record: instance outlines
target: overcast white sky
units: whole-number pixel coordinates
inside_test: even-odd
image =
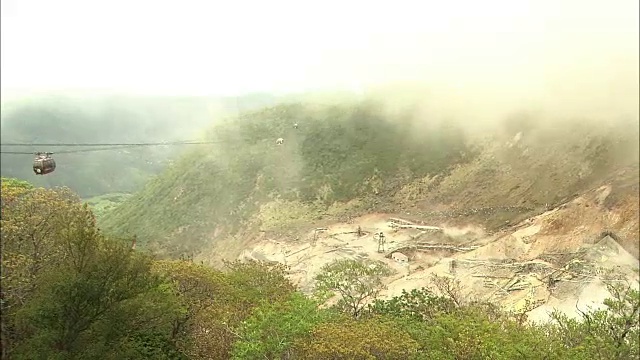
[[[420,1],[384,0],[268,0],[152,0],[1,0],[1,77],[3,98],[18,89],[26,92],[88,88],[152,94],[232,94],[251,91],[296,91],[322,87],[326,88],[351,87],[388,81],[409,80],[446,83],[454,87],[491,85],[493,90],[540,91],[570,74],[590,74],[604,82],[628,78],[638,66],[638,0],[424,0]],[[635,86],[638,79],[629,79],[627,85]]]

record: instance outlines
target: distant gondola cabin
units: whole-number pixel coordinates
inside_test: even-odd
[[[37,154],[33,164],[33,170],[36,175],[43,175],[51,173],[55,170],[56,166],[55,160],[47,154]]]

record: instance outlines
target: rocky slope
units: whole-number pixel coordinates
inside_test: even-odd
[[[281,257],[286,250],[306,254],[313,250],[303,250],[315,228],[329,227],[328,234],[355,229],[349,218],[385,216],[359,224],[370,232],[385,231],[387,216],[396,216],[417,223],[442,227],[450,234],[462,232],[464,241],[484,246],[456,257],[478,256],[483,261],[538,261],[544,253],[579,252],[583,245],[599,241],[604,233],[610,234],[623,249],[638,259],[638,120],[624,121],[569,120],[546,117],[517,116],[479,132],[476,125],[470,133],[463,125],[396,111],[392,113],[372,102],[350,104],[314,106],[306,104],[286,104],[245,114],[214,127],[207,136],[218,143],[194,150],[101,220],[101,226],[110,233],[139,235],[140,244],[168,256],[195,255],[199,260],[213,264],[247,254],[247,250],[279,242],[284,250],[275,250]],[[312,269],[342,253],[330,250],[315,260],[299,260],[311,277]],[[428,269],[430,263],[444,264],[440,255],[419,255],[427,258],[421,268]],[[353,248],[351,252],[379,256],[366,245],[363,251]],[[561,268],[567,264],[546,259],[547,267]],[[395,242],[405,241],[409,230],[401,230]],[[286,139],[283,145],[275,145],[278,137]],[[476,229],[470,233],[459,229]]]
[[[381,260],[394,269],[396,274],[386,279],[387,289],[381,293],[384,298],[400,295],[403,290],[431,286],[433,274],[459,280],[464,298],[482,299],[501,304],[507,310],[528,313],[530,320],[545,321],[552,310],[557,309],[574,316],[590,307],[598,307],[609,294],[606,289],[607,271],[614,271],[616,276],[636,286],[640,282],[638,260],[638,189],[636,184],[606,184],[540,214],[494,232],[489,231],[481,224],[469,222],[463,227],[451,225],[460,221],[458,217],[452,222],[444,220],[419,221],[415,214],[412,221],[399,218],[398,214],[372,214],[333,224],[310,232],[295,241],[291,241],[265,236],[241,254],[240,258],[279,262],[291,266],[291,276],[303,290],[313,291],[313,279],[323,265],[340,258]],[[627,192],[626,200],[612,206],[612,193]],[[381,252],[378,240],[380,231],[385,235],[386,241]],[[393,259],[398,252],[408,257],[407,263]]]

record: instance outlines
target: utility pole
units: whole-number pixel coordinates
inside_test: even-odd
[[[381,232],[376,234],[378,242],[378,253],[380,253],[384,252],[384,246],[386,242],[386,239],[383,233],[384,232]]]

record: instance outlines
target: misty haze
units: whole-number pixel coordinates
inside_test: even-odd
[[[0,171],[2,179],[1,359],[632,359],[640,357],[640,7],[638,1],[568,0],[509,1],[505,0],[296,2],[292,0],[219,2],[81,1],[2,0],[1,61]]]

